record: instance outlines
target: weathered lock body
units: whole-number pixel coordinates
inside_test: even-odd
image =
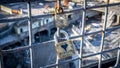
[[[67,40],[58,42],[57,36],[55,32],[54,38],[55,42],[55,47],[57,54],[58,58],[63,59],[71,56],[75,54],[75,50],[73,45],[70,39],[69,38],[68,34],[66,34],[68,33],[63,30],[60,30],[60,33],[64,34],[66,38],[65,39]]]
[[[59,27],[60,28],[68,26],[68,20],[66,15],[57,15],[55,18],[55,23],[56,27]]]
[[[56,25],[56,27],[62,28],[62,27],[65,27],[68,26],[69,24],[68,24],[68,18],[66,14],[64,14],[62,7],[59,11],[62,11],[60,12],[61,14],[58,15],[57,12],[55,12],[54,20],[55,19],[55,25]],[[57,11],[57,10],[56,11]]]

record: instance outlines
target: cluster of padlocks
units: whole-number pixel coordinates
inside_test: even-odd
[[[60,59],[65,59],[65,58],[73,56],[75,53],[75,48],[72,43],[72,42],[69,38],[69,37],[68,33],[64,30],[63,29],[63,28],[68,26],[69,25],[67,15],[65,14],[63,9],[60,5],[59,3],[59,7],[55,7],[54,20],[55,18],[55,25],[57,28],[57,30],[54,35],[55,47],[57,53],[57,57],[58,61]],[[62,38],[60,37],[62,33],[62,35],[64,35]]]

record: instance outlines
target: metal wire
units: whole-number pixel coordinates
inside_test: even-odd
[[[33,48],[39,46],[43,44],[54,42],[54,40],[48,40],[50,41],[46,41],[41,43],[35,43],[31,45],[33,46],[25,46],[14,48],[15,49],[2,50],[3,53],[5,53],[17,51],[28,50],[26,49]],[[120,29],[120,26],[116,26],[116,27],[109,28],[104,31],[108,32],[106,31],[111,31],[115,30]],[[95,34],[97,34],[103,31],[104,30],[100,30],[98,31],[89,33],[85,33],[85,36]],[[78,38],[84,36],[82,35],[77,35],[79,36],[73,36],[69,38],[72,39]]]
[[[82,66],[82,58],[81,58],[83,54],[83,45],[84,35],[84,29],[86,21],[85,18],[86,18],[86,8],[87,2],[88,1],[84,0],[84,8],[85,10],[83,10],[82,23],[81,35],[83,35],[81,38],[80,49],[80,57],[81,59],[79,63],[79,68],[83,67]]]
[[[117,57],[116,64],[115,63],[114,67],[117,67],[119,63],[120,59],[120,50],[118,49]],[[120,48],[120,44],[119,42],[119,46]]]
[[[103,25],[102,37],[101,41],[100,50],[101,53],[103,51],[103,47],[104,43],[105,33],[107,21],[108,11],[108,6],[106,6],[105,9],[105,17]],[[102,54],[100,54],[99,61],[98,68],[101,68],[102,56]]]
[[[28,2],[27,7],[28,5],[28,23],[29,35],[29,46],[32,46],[33,41],[32,34],[32,28],[31,15],[31,2]],[[33,55],[31,47],[30,50],[30,58],[31,64],[31,68],[33,68]]]
[[[0,23],[5,23],[3,22],[8,23],[14,21],[18,21],[28,19],[28,17],[26,15],[25,17],[17,18],[10,18],[4,19],[0,19]],[[99,8],[106,7],[107,6],[111,7],[112,6],[120,5],[120,1],[119,3],[105,4],[100,5],[96,6],[87,6],[86,9]],[[54,15],[53,13],[49,14],[41,15],[31,16],[31,18],[39,18],[51,16],[55,16]],[[78,8],[67,11],[64,11],[64,13],[69,13],[78,11],[83,10],[85,9],[81,7],[82,8]],[[59,12],[58,14],[60,14]]]
[[[58,64],[52,64],[41,67],[39,68],[48,68],[53,67],[64,64],[70,62],[77,60],[79,60],[80,59],[81,61],[81,58],[85,58],[90,57],[101,54],[114,51],[120,49],[119,47],[115,47],[117,48],[107,50],[105,51],[95,53],[87,55],[84,55],[80,58],[79,57],[74,59],[70,59],[62,62]],[[84,67],[85,67],[85,66],[84,65]]]
[[[85,58],[97,55],[100,55],[99,62],[99,63],[98,67],[101,68],[102,54],[108,52],[112,51],[117,50],[119,51],[120,47],[114,48],[109,50],[103,51],[104,40],[105,34],[106,31],[110,31],[112,30],[119,29],[120,27],[120,26],[110,28],[106,29],[106,25],[108,12],[108,6],[115,6],[120,4],[120,3],[108,4],[101,5],[97,6],[94,6],[86,7],[87,0],[84,0],[84,7],[82,8],[75,9],[68,11],[63,12],[65,13],[69,13],[81,10],[83,10],[83,14],[82,25],[82,34],[77,36],[71,37],[70,38],[70,39],[74,39],[80,37],[82,38],[81,42],[80,51],[80,57],[77,58],[64,61],[62,63],[49,65],[43,66],[46,67],[51,67],[60,65],[66,63],[74,61],[80,59],[81,61],[79,64],[79,68],[83,67],[82,66],[82,59]],[[103,30],[101,30],[94,32],[88,33],[84,33],[84,26],[85,20],[86,10],[89,9],[95,8],[99,8],[100,7],[106,7],[105,10],[105,17]],[[1,19],[0,22],[1,23],[5,22],[18,21],[26,19],[28,19],[29,34],[29,46],[20,47],[12,49],[6,50],[2,50],[3,53],[14,52],[12,51],[21,50],[19,51],[23,50],[30,49],[31,59],[31,68],[33,68],[32,52],[32,48],[33,48],[37,46],[36,44],[31,44],[33,43],[32,34],[32,29],[31,18],[39,18],[49,16],[53,16],[54,14],[41,15],[35,16],[31,16],[31,4],[29,1],[28,6],[28,17],[17,18],[11,19]],[[100,52],[88,55],[83,56],[82,53],[83,47],[83,43],[84,37],[85,35],[89,35],[99,33],[102,32],[102,38],[101,43]],[[53,42],[53,40],[49,40],[51,41],[47,41],[39,44],[44,44],[49,42]],[[119,56],[118,55],[117,62],[118,63]],[[31,46],[34,45],[36,46]]]

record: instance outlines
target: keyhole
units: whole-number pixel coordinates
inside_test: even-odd
[[[66,44],[60,46],[63,48],[66,52],[67,50],[68,45]]]

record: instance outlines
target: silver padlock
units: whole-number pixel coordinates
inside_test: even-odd
[[[56,25],[56,27],[62,28],[68,26],[69,24],[68,24],[68,18],[66,14],[65,15],[63,9],[61,8],[59,9],[59,11],[62,11],[60,12],[61,14],[58,15],[57,12],[55,12],[54,20],[55,19],[55,25]],[[57,11],[57,10],[56,11]]]
[[[63,30],[60,30],[60,34],[61,33],[65,35],[65,39],[67,39],[65,41],[61,41],[59,42],[57,37],[57,33],[55,33],[54,38],[55,43],[55,47],[57,54],[58,58],[62,59],[65,58],[69,57],[75,54],[75,48],[72,43],[70,39],[69,40],[69,36],[68,33]]]

